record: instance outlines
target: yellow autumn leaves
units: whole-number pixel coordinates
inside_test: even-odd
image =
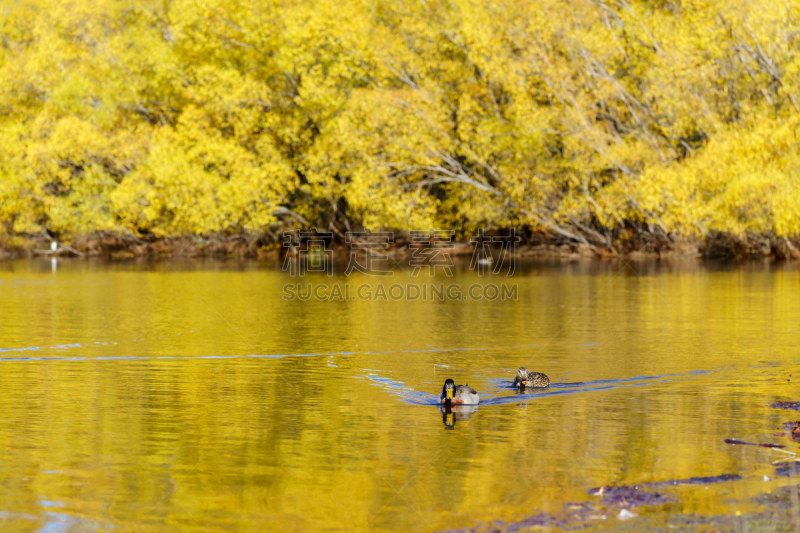
[[[12,245],[47,231],[67,240],[103,232],[134,238],[245,234],[272,239],[287,227],[398,229],[445,227],[468,233],[480,226],[522,226],[573,241],[610,245],[615,231],[634,224],[691,237],[717,231],[737,234],[789,236],[799,234],[800,147],[797,130],[800,113],[800,2],[786,1],[469,0],[435,1],[308,0],[274,1],[236,0],[159,2],[115,0],[0,0],[0,242]]]

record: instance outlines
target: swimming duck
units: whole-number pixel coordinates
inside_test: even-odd
[[[537,372],[528,372],[524,367],[520,367],[515,377],[513,384],[516,387],[522,387],[545,388],[549,387],[550,383],[549,379],[545,374]]]
[[[447,405],[454,404],[460,404],[477,405],[479,402],[479,396],[477,392],[467,385],[455,385],[453,379],[446,379],[441,395],[439,397],[439,403],[443,403]]]

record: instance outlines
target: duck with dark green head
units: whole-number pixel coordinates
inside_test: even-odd
[[[477,392],[467,385],[458,385],[457,387],[452,379],[446,379],[442,392],[439,398],[439,402],[448,405],[456,404],[457,405],[463,404],[470,405],[477,405],[479,402],[479,396]]]
[[[528,372],[525,367],[520,367],[518,370],[514,380],[513,385],[518,388],[530,387],[535,388],[546,388],[550,386],[550,379],[545,374],[538,372]]]

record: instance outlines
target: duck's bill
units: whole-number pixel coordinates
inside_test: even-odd
[[[451,400],[454,398],[454,391],[452,390],[447,390],[446,393],[446,399]]]

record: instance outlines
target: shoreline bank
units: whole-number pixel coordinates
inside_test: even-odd
[[[713,258],[739,260],[766,258],[778,260],[800,260],[800,238],[792,238],[769,236],[753,236],[741,237],[724,234],[709,235],[703,240],[682,239],[644,234],[634,238],[601,244],[565,242],[539,235],[525,238],[515,247],[514,256],[522,258],[565,259],[569,260],[585,258],[604,259],[622,258],[631,259],[697,258]],[[66,242],[43,235],[24,239],[21,244],[10,245],[0,242],[0,260],[40,256],[103,257],[113,259],[127,259],[137,257],[169,257],[177,255],[188,257],[217,257],[273,259],[283,257],[289,250],[280,243],[246,235],[202,237],[198,236],[146,240],[108,235],[97,235]],[[401,235],[388,247],[387,256],[395,260],[413,256],[409,237]],[[452,247],[445,251],[452,256],[471,256],[475,245],[467,241],[453,241]],[[343,239],[336,237],[325,246],[334,252],[347,253],[350,249]],[[57,242],[57,251],[53,252],[50,245]]]

